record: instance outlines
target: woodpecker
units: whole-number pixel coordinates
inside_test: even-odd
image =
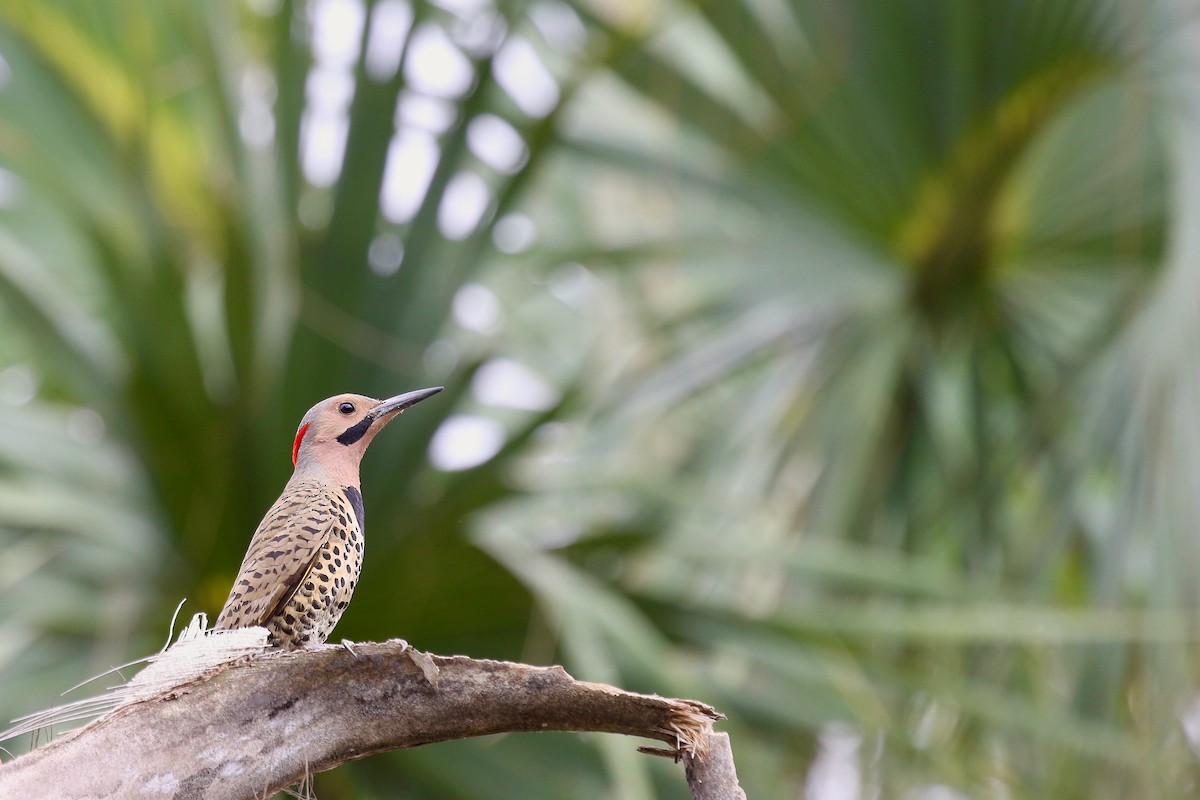
[[[262,626],[268,630],[271,645],[293,649],[324,642],[348,605],[360,574],[364,547],[364,509],[359,480],[360,461],[370,441],[390,421],[411,406],[443,390],[439,386],[405,393],[382,401],[355,394],[341,394],[319,402],[302,417],[292,448],[294,471],[282,493],[256,529],[233,586],[214,627],[222,629]]]

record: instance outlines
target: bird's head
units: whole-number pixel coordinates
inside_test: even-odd
[[[348,469],[357,474],[358,465],[369,442],[387,423],[411,406],[441,391],[442,386],[413,391],[383,400],[355,394],[340,394],[317,403],[302,418],[294,440],[292,458],[297,471],[318,466],[333,475],[342,473]]]

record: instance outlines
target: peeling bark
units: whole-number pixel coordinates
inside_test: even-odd
[[[224,664],[151,699],[132,703],[0,767],[0,797],[17,800],[45,798],[49,787],[62,800],[121,797],[230,800],[267,796],[318,772],[382,751],[503,732],[544,731],[596,731],[658,739],[670,747],[652,751],[684,759],[694,798],[712,800],[739,797],[727,735],[712,733],[711,724],[722,716],[704,703],[629,693],[610,686],[573,680],[562,668],[426,655],[398,641],[293,652],[274,652]]]

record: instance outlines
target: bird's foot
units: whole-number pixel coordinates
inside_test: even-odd
[[[362,660],[362,657],[354,650],[353,646],[355,643],[347,639],[343,639],[341,642],[341,646],[347,650],[356,660]]]

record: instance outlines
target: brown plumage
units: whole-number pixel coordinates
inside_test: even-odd
[[[363,506],[359,483],[359,464],[368,444],[377,432],[406,408],[442,390],[440,386],[404,394],[382,401],[354,394],[339,395],[318,403],[303,416],[293,446],[294,473],[256,530],[228,598],[216,622],[215,628],[267,627],[272,645],[294,648],[324,642],[349,603],[361,569],[363,554]]]

